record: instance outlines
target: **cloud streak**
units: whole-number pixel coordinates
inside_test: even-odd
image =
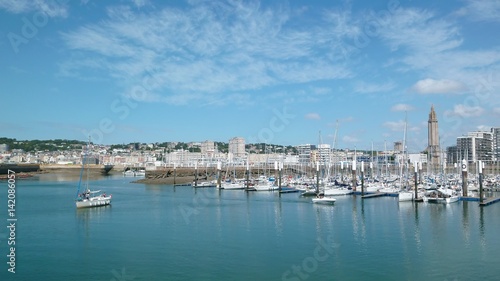
[[[419,80],[412,86],[411,91],[421,94],[441,94],[458,93],[462,93],[467,90],[467,87],[462,83],[458,81],[445,79],[439,80],[432,79],[428,78],[428,79]]]
[[[66,4],[62,4],[55,1],[33,0],[0,0],[0,9],[3,9],[11,13],[17,14],[38,12],[42,12],[46,14],[51,17],[59,17],[66,18],[68,15],[68,8]],[[63,2],[62,0],[58,2]]]
[[[116,78],[136,83],[148,73],[152,73],[158,83],[153,91],[166,98],[161,100],[168,101],[176,100],[177,95],[196,95],[202,99],[210,100],[221,94],[260,89],[271,86],[306,83],[315,81],[343,79],[352,75],[350,71],[341,60],[342,56],[334,50],[330,49],[328,41],[324,41],[316,31],[322,27],[318,24],[313,30],[297,28],[289,28],[288,25],[297,25],[292,12],[285,7],[265,8],[256,2],[248,3],[202,2],[184,9],[164,8],[158,11],[139,12],[125,6],[108,8],[108,19],[100,23],[85,25],[73,31],[62,33],[62,37],[69,48],[91,60],[101,60],[100,68]],[[85,71],[80,60],[71,61],[73,71]]]

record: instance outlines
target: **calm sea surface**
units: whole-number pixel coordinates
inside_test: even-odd
[[[17,181],[16,206],[16,274],[9,273],[7,239],[10,234],[7,219],[7,181],[0,181],[0,280],[253,280],[498,280],[500,257],[500,202],[480,209],[477,202],[461,202],[450,205],[398,203],[397,198],[387,197],[364,199],[355,196],[339,197],[334,206],[313,205],[310,198],[302,198],[296,193],[279,195],[275,192],[246,192],[239,190],[195,189],[191,187],[175,187],[167,185],[146,185],[129,183],[131,179],[115,176],[91,181],[91,186],[113,194],[112,206],[92,209],[76,210],[74,203],[77,181],[43,174],[41,178]]]

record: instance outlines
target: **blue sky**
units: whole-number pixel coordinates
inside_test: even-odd
[[[0,79],[2,104],[1,135],[20,139],[47,139],[60,138],[85,140],[90,133],[95,142],[104,144],[142,142],[228,140],[235,136],[245,137],[247,141],[291,145],[320,142],[334,144],[335,130],[337,148],[378,149],[391,148],[394,141],[402,140],[406,113],[408,122],[408,146],[411,152],[425,149],[427,142],[427,119],[432,104],[437,111],[442,146],[454,144],[456,137],[471,131],[500,126],[500,35],[500,1],[243,1],[156,1],[140,0],[132,1],[0,0],[0,48],[1,58]]]

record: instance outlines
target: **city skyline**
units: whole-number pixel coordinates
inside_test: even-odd
[[[428,146],[427,111],[434,104],[439,124],[441,150],[454,144],[458,136],[496,126],[492,122],[500,116],[500,103],[496,97],[500,86],[500,39],[496,34],[500,24],[500,3],[493,1],[464,1],[449,3],[399,1],[347,2],[333,4],[312,1],[272,2],[180,1],[168,4],[158,1],[69,2],[65,1],[0,1],[3,66],[1,70],[2,98],[6,101],[0,126],[3,136],[19,139],[69,139],[86,140],[89,134],[97,144],[140,143],[171,141],[226,141],[238,135],[250,143],[268,143],[288,145],[318,144],[318,132],[322,134],[322,142],[340,149],[349,148],[382,150],[403,138],[406,111],[408,116],[408,150],[421,152]]]

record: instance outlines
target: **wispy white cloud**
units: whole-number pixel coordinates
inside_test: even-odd
[[[408,131],[418,131],[421,129],[417,126],[408,126],[404,120],[401,120],[397,121],[387,121],[382,125],[392,131],[397,132],[403,132],[406,126]]]
[[[317,113],[309,113],[304,116],[306,118],[304,119],[313,120],[320,120],[321,118],[319,114]]]
[[[436,18],[434,13],[427,10],[412,8],[400,8],[393,15],[382,20],[382,25],[384,28],[380,29],[380,35],[391,48],[393,50],[397,50],[401,48],[405,48],[413,52],[424,53],[437,53],[455,48],[461,44],[463,40],[459,35],[459,28],[450,22]]]
[[[360,141],[360,139],[354,136],[353,136],[346,135],[342,137],[342,141],[346,143],[351,144],[359,143]]]
[[[152,5],[151,4],[149,0],[131,0],[135,5],[135,6],[140,8],[141,7],[148,5]]]
[[[414,107],[410,106],[412,105],[404,104],[397,104],[391,107],[391,111],[410,111],[414,110]]]
[[[449,110],[445,112],[445,115],[449,116],[470,117],[476,117],[481,115],[485,112],[484,108],[483,108],[479,106],[468,106],[463,104],[459,104],[454,106],[453,110]]]
[[[489,132],[491,130],[492,126],[486,125],[481,125],[477,126],[477,131],[487,131]]]
[[[27,13],[42,12],[46,14],[50,17],[59,17],[66,18],[68,15],[68,6],[63,3],[58,3],[63,1],[36,0],[0,0],[0,9],[3,9],[11,13],[19,14],[23,13]]]
[[[467,5],[461,9],[460,9],[459,13],[463,15],[470,16],[473,20],[480,21],[487,21],[500,22],[500,2],[496,0],[479,0],[481,1],[473,0],[467,0]]]
[[[158,82],[154,90],[167,97],[173,93],[185,94],[206,93],[200,96],[213,99],[206,94],[218,95],[222,92],[236,92],[260,89],[264,87],[293,83],[297,84],[323,80],[343,79],[352,75],[351,71],[342,61],[342,56],[339,50],[331,49],[331,41],[332,32],[320,22],[313,28],[302,28],[294,22],[294,13],[285,7],[264,8],[257,2],[206,2],[195,1],[196,4],[183,9],[173,8],[164,8],[160,10],[138,12],[126,6],[108,8],[108,20],[83,26],[73,31],[63,33],[62,36],[67,46],[76,52],[81,52],[83,57],[101,60],[100,67],[115,77],[133,84],[142,79],[147,72],[153,73]],[[80,68],[82,73],[86,70],[78,59],[67,64],[75,64],[71,68],[75,71]],[[346,31],[339,30],[332,33],[339,38],[345,35]]]
[[[421,94],[441,94],[458,93],[462,93],[466,91],[467,87],[462,83],[458,81],[445,79],[437,80],[429,78],[417,81],[411,88],[411,91]]]
[[[365,82],[357,82],[354,87],[354,91],[360,93],[370,93],[387,92],[393,90],[396,86],[397,85],[393,82],[388,82],[380,84],[369,83]]]
[[[410,89],[420,93],[462,93],[468,90],[472,91],[478,87],[478,82],[492,71],[496,72],[500,65],[500,51],[497,46],[487,46],[480,49],[463,48],[464,38],[461,31],[462,25],[451,17],[439,17],[437,11],[412,8],[400,8],[391,17],[387,17],[383,22],[384,28],[380,29],[380,39],[393,50],[391,60],[385,65],[406,73],[410,72],[429,77],[437,77],[433,79],[425,79],[419,81]],[[497,82],[492,82],[489,87],[500,88]]]

